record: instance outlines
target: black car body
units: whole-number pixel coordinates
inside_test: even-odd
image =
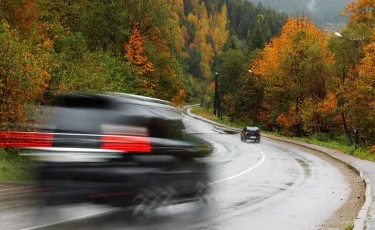
[[[257,127],[244,127],[241,132],[241,141],[246,142],[247,140],[251,140],[257,143],[259,143],[261,138],[261,133],[259,128]]]
[[[172,200],[177,203],[194,201],[205,192],[209,176],[206,163],[198,162],[197,158],[206,157],[195,143],[185,141],[183,131],[184,127],[180,111],[167,102],[155,99],[121,94],[65,94],[59,96],[54,106],[46,106],[41,108],[42,114],[46,119],[40,124],[38,132],[9,132],[7,143],[17,147],[25,147],[29,149],[28,154],[36,159],[35,169],[37,182],[47,205],[61,205],[85,202],[90,202],[120,206],[134,205],[150,201],[150,197],[157,197],[162,200]]]

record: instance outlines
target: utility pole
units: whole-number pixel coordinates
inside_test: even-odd
[[[355,43],[356,47],[355,51],[356,49],[356,77],[357,79],[359,75],[358,71],[359,57],[358,51],[359,53],[359,41],[361,40],[353,40]]]
[[[355,77],[358,78],[359,76],[358,68],[359,62],[359,42],[363,41],[366,38],[356,38],[350,39],[344,36],[337,32],[335,32],[335,35],[338,37],[343,38],[355,44],[355,60],[356,64],[355,71]],[[356,150],[359,146],[359,142],[360,136],[358,126],[358,120],[356,119],[354,132],[354,136],[355,148]]]
[[[215,115],[219,116],[219,110],[220,112],[219,106],[219,102],[218,85],[218,74],[219,73],[215,72],[215,84],[214,101],[214,115],[217,116]]]

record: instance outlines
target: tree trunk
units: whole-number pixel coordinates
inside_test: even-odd
[[[295,133],[298,137],[301,137],[302,135],[302,124],[300,110],[300,99],[298,96],[296,99],[296,105],[297,121]]]
[[[344,129],[347,136],[350,142],[351,143],[352,143],[352,139],[346,123],[346,121],[345,114],[342,112],[340,112],[342,119]]]
[[[347,125],[346,121],[345,114],[342,110],[343,104],[342,106],[342,102],[343,101],[339,100],[339,103],[338,103],[340,107],[340,113],[342,120],[342,122],[344,129],[349,141],[351,142],[349,143],[352,143],[352,139],[349,131]]]

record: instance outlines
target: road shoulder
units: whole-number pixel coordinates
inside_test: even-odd
[[[359,210],[354,221],[355,228],[353,229],[357,230],[367,228],[365,229],[370,229],[370,226],[375,224],[375,217],[375,212],[373,198],[375,195],[371,185],[375,183],[375,163],[359,159],[336,150],[335,150],[320,146],[290,139],[266,134],[262,134],[264,137],[280,141],[289,143],[322,153],[333,158],[342,162],[348,166],[351,167],[357,171],[362,180],[366,187],[361,192],[364,197],[364,202],[362,206]],[[228,125],[218,123],[191,113],[191,106],[186,109],[186,114],[194,118],[208,122],[214,125],[219,128],[235,131],[240,131],[240,129],[228,126]],[[361,190],[361,186],[356,188],[357,189]],[[326,226],[322,229],[327,229]],[[360,200],[362,198],[356,198]],[[340,210],[337,211],[340,213]]]

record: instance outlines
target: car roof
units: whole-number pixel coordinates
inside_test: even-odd
[[[259,128],[257,127],[253,127],[249,126],[245,128],[248,130],[253,131],[259,131]]]
[[[156,103],[158,104],[171,105],[171,102],[164,100],[156,98],[149,97],[143,96],[138,95],[130,94],[115,92],[109,92],[108,95],[111,95],[119,97],[131,99],[148,102]]]
[[[64,107],[77,108],[88,108],[86,107],[101,109],[109,109],[114,108],[118,106],[125,105],[131,106],[131,109],[123,110],[124,115],[131,116],[141,116],[145,118],[161,118],[168,119],[177,120],[181,119],[181,112],[169,102],[159,99],[135,95],[126,94],[118,93],[88,93],[70,92],[68,93],[63,93],[58,95],[60,106]]]

